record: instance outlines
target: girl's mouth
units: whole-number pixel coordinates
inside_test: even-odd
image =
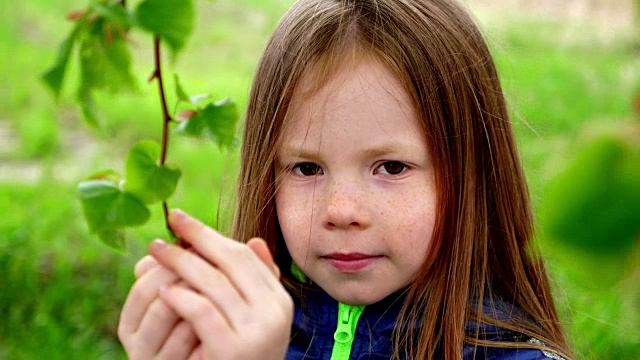
[[[330,265],[337,270],[341,272],[350,273],[356,272],[364,269],[373,264],[383,257],[382,255],[374,255],[358,253],[332,253],[321,257],[323,259]]]

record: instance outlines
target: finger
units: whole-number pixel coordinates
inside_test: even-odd
[[[280,278],[280,270],[275,262],[266,242],[260,238],[252,238],[247,242],[247,246],[263,261],[263,263],[269,267],[274,275],[278,278]]]
[[[143,346],[145,346],[147,354],[154,354],[158,353],[180,319],[176,312],[157,296],[145,313],[139,327],[136,332],[136,337],[140,339],[144,339]]]
[[[160,290],[160,298],[168,304],[186,321],[190,323],[200,341],[195,350],[189,358],[194,360],[211,359],[283,359],[290,337],[290,330],[293,313],[293,303],[291,300],[284,308],[265,298],[265,303],[271,305],[264,309],[253,310],[248,315],[244,325],[238,332],[230,328],[216,308],[205,298],[189,289],[185,289],[175,285],[170,285]]]
[[[137,280],[141,277],[156,266],[159,264],[157,262],[152,256],[148,255],[141,259],[137,262],[134,268],[134,273]]]
[[[196,346],[196,347],[189,357],[188,360],[200,360],[204,359],[203,351],[202,349],[202,345],[200,344]]]
[[[223,272],[250,303],[260,302],[264,297],[265,288],[271,291],[279,291],[282,287],[277,277],[273,276],[271,269],[266,265],[245,245],[225,237],[209,227],[179,210],[171,210],[169,217],[169,224],[178,237],[192,244],[198,253]]]
[[[225,275],[200,256],[190,251],[187,251],[177,246],[167,244],[160,241],[155,241],[150,245],[150,250],[161,264],[175,271],[187,285],[202,294],[216,306],[221,313],[228,321],[231,326],[241,318],[245,317],[246,312],[249,310],[246,301],[241,294],[233,285]]]
[[[161,360],[186,359],[194,352],[198,343],[198,339],[190,323],[186,321],[180,321],[172,330],[166,341],[162,347],[156,358]]]
[[[124,304],[120,316],[118,331],[121,340],[125,337],[136,332],[141,322],[146,311],[158,294],[158,289],[163,285],[172,283],[178,280],[178,276],[174,272],[163,266],[156,266],[134,283]]]
[[[226,348],[233,348],[236,341],[236,334],[227,321],[213,304],[203,296],[183,287],[169,285],[162,288],[159,294],[161,299],[167,303],[180,317],[189,322],[196,335],[200,339],[207,339],[215,335],[215,341],[211,341],[212,346],[219,349],[222,354]]]

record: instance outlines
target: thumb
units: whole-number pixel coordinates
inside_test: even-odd
[[[260,238],[252,238],[247,242],[247,246],[253,251],[272,272],[277,278],[280,278],[280,272],[279,268],[275,262],[266,242],[266,241]]]

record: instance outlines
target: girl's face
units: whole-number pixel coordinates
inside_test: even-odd
[[[372,60],[365,59],[352,66],[345,66],[314,95],[294,97],[287,116],[288,126],[283,135],[284,139],[277,151],[277,170],[281,175],[277,183],[276,206],[279,223],[290,255],[303,272],[335,299],[348,304],[367,305],[378,301],[409,284],[423,263],[431,244],[435,217],[436,198],[434,170],[424,135],[409,97],[393,74],[382,65]],[[303,80],[300,88],[309,88],[308,80]]]

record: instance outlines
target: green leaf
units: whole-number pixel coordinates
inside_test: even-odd
[[[200,102],[211,97],[211,95],[206,93],[202,94],[197,94],[189,97],[189,101],[194,105],[196,105]]]
[[[181,174],[181,170],[158,165],[158,160],[160,156],[160,145],[152,141],[143,141],[138,143],[131,148],[126,160],[126,175],[125,190],[134,194],[148,204],[167,199],[174,192]]]
[[[238,118],[238,114],[236,106],[230,99],[225,99],[208,105],[187,121],[182,122],[176,129],[176,133],[188,136],[199,137],[204,136],[208,137],[214,141],[222,148],[229,148],[234,144],[235,126]]]
[[[149,32],[159,35],[167,43],[175,55],[184,45],[193,28],[194,20],[194,12],[193,5],[191,0],[145,0],[137,8],[135,12],[135,17],[138,25]]]
[[[112,170],[108,169],[110,170],[104,170],[97,172],[93,174],[88,178],[91,180],[106,180],[111,182],[115,184],[119,184],[121,181],[121,177],[116,171]]]
[[[189,97],[185,91],[180,83],[179,77],[176,73],[175,75],[174,73],[175,87],[176,94],[179,100],[185,102],[189,102]]]
[[[128,44],[121,33],[115,31],[106,26],[104,20],[98,21],[89,28],[81,40],[80,49],[81,82],[84,87],[91,90],[96,89],[108,90],[114,92],[121,90],[133,90],[136,88],[135,79],[131,71],[131,57],[129,51]]]
[[[86,123],[93,127],[98,127],[99,123],[95,101],[91,90],[89,86],[82,83],[77,93],[77,97],[76,98],[80,106],[81,112]]]
[[[85,26],[81,36],[79,53],[80,63],[80,84],[77,94],[77,100],[81,108],[83,117],[90,126],[98,127],[99,123],[93,92],[97,90],[107,90],[113,92],[121,90],[136,90],[135,79],[131,71],[131,60],[128,45],[123,32],[118,32],[116,28],[108,27],[109,23],[100,18],[93,23]]]
[[[118,247],[120,243],[112,237],[118,229],[128,226],[136,226],[144,223],[150,218],[150,212],[144,204],[134,195],[120,190],[116,185],[109,181],[103,180],[89,180],[79,184],[78,189],[78,194],[82,203],[83,211],[91,231],[99,235],[102,240],[108,245],[114,247]]]
[[[129,29],[135,22],[132,14],[124,7],[118,3],[105,4],[99,3],[93,3],[90,8],[97,14],[106,19],[111,23],[116,24],[123,28],[125,30]]]
[[[102,242],[108,246],[116,250],[122,251],[126,249],[126,245],[124,232],[120,229],[112,228],[104,229],[96,232],[97,235]]]
[[[42,74],[41,78],[48,87],[53,91],[55,99],[58,100],[62,89],[66,69],[72,50],[77,38],[79,29],[76,25],[68,36],[59,46],[58,55],[54,64]]]
[[[542,209],[540,219],[547,234],[558,240],[583,250],[602,255],[624,255],[633,245],[637,238],[640,221],[640,182],[630,179],[637,179],[640,171],[640,154],[628,146],[623,138],[604,134],[586,143],[577,151],[577,155],[562,172],[550,180],[546,190],[545,197],[548,205]]]

